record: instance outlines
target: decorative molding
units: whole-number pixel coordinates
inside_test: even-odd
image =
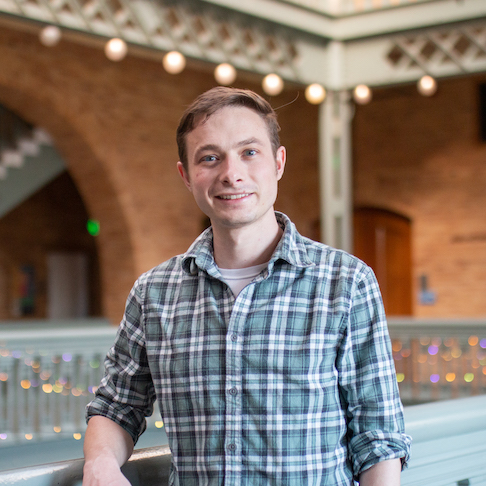
[[[427,30],[423,32],[414,32],[393,38],[391,42],[392,46],[387,53],[387,60],[394,69],[404,71],[414,70],[418,67],[425,73],[438,77],[453,74],[463,74],[486,70],[486,21],[478,22]]]
[[[177,50],[189,57],[213,63],[230,62],[238,68],[264,74],[275,72],[285,79],[298,80],[298,52],[290,29],[212,5],[186,1],[134,0],[0,0],[0,12],[44,23],[55,24],[62,28],[108,38],[120,37],[130,44],[163,51]]]
[[[129,44],[129,54],[162,59],[162,52],[177,50],[189,58],[215,64],[229,62],[237,69],[265,75],[274,72],[287,81],[307,84],[318,82],[332,90],[351,89],[359,83],[374,86],[413,82],[426,73],[437,78],[486,71],[486,0],[470,0],[460,2],[448,0],[266,0],[130,0],[0,0],[0,22],[14,22],[38,30],[38,23],[59,25],[64,31],[64,35],[76,42],[98,45],[113,37],[123,38]],[[342,14],[352,4],[356,10],[353,14]],[[338,8],[341,14],[333,16],[324,13]],[[336,55],[336,45],[340,46]]]

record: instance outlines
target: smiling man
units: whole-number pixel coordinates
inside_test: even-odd
[[[285,169],[286,149],[280,146],[276,114],[265,100],[251,91],[219,87],[202,94],[184,113],[177,132],[179,152],[178,172],[203,212],[211,219],[211,225],[184,254],[175,257],[142,275],[134,285],[115,342],[106,359],[106,375],[87,409],[88,425],[85,442],[84,485],[128,485],[119,468],[130,456],[157,399],[172,453],[170,486],[228,485],[253,486],[301,486],[310,485],[351,486],[356,479],[364,486],[399,486],[400,472],[409,457],[410,439],[404,432],[403,418],[381,296],[372,270],[349,254],[302,237],[286,215],[274,211],[278,183]]]

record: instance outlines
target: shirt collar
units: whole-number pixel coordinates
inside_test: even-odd
[[[269,263],[269,273],[278,260],[282,260],[296,267],[308,267],[314,265],[307,253],[306,242],[308,240],[299,234],[295,226],[285,214],[279,212],[275,212],[277,221],[284,231],[283,235],[276,248]],[[208,228],[196,239],[188,250],[182,257],[182,266],[183,270],[190,274],[194,275],[198,273],[198,268],[204,270],[209,274],[213,276],[219,276],[219,270],[215,263],[213,253],[213,237],[212,228]]]

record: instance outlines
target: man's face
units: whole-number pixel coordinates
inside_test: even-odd
[[[187,158],[187,171],[178,162],[178,169],[186,185],[193,194],[197,204],[211,220],[213,227],[236,228],[263,221],[267,217],[273,217],[273,207],[277,194],[277,184],[283,174],[285,163],[285,147],[280,147],[274,156],[266,125],[263,119],[253,110],[243,107],[225,107],[199,122],[186,138]]]

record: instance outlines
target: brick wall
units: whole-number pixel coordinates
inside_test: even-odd
[[[96,241],[101,277],[102,312],[114,322],[119,321],[127,294],[135,278],[142,272],[175,254],[185,250],[202,228],[204,218],[180,180],[175,167],[177,156],[174,133],[183,108],[199,93],[215,85],[210,66],[191,63],[184,73],[174,76],[165,73],[159,61],[129,56],[119,64],[108,61],[99,47],[90,47],[63,41],[53,49],[42,46],[34,34],[2,28],[0,32],[0,102],[29,122],[47,129],[64,159],[89,216],[100,220],[103,229]],[[440,81],[440,90],[432,99],[419,96],[413,86],[376,90],[371,105],[357,107],[353,124],[354,192],[356,206],[372,206],[392,210],[411,218],[413,227],[413,272],[416,289],[419,276],[427,275],[430,289],[438,293],[435,305],[422,305],[415,299],[414,313],[418,316],[484,316],[486,312],[486,224],[484,214],[486,191],[486,145],[478,140],[478,85],[486,76]],[[316,238],[319,218],[317,160],[317,109],[304,100],[302,87],[291,86],[271,102],[279,111],[282,140],[289,150],[286,172],[281,182],[277,208],[287,212],[304,234]],[[260,91],[260,77],[246,74],[234,84]],[[8,288],[8,283],[1,277],[0,289]],[[283,107],[294,98],[299,90],[301,95],[295,102]]]
[[[479,141],[478,84],[486,81],[485,75],[440,81],[438,93],[430,98],[421,97],[413,86],[377,90],[371,104],[357,108],[354,123],[354,196],[356,205],[376,207],[395,211],[412,219],[413,272],[416,296],[419,290],[418,281],[422,275],[427,277],[430,290],[436,292],[436,302],[432,305],[423,305],[415,296],[414,303],[414,315],[426,317],[476,317],[486,315],[486,143]]]
[[[136,277],[142,272],[175,254],[184,251],[202,229],[204,218],[176,172],[177,152],[175,142],[175,130],[184,107],[203,91],[215,85],[211,70],[215,66],[190,65],[182,74],[175,76],[165,73],[159,60],[145,59],[129,56],[118,64],[107,60],[101,47],[82,46],[65,40],[51,48],[41,46],[35,34],[2,28],[0,32],[0,102],[34,125],[44,127],[51,135],[85,204],[87,215],[100,221],[101,233],[96,241],[100,264],[103,313],[116,323],[121,317],[127,293]],[[303,233],[312,236],[319,217],[317,163],[317,109],[306,102],[301,88],[300,97],[293,103],[280,109],[283,142],[288,146],[289,160],[279,196],[277,207],[290,215]],[[247,87],[260,91],[260,77],[246,75],[235,83],[239,87]],[[295,98],[297,87],[290,88],[271,102],[276,107],[283,106]]]

